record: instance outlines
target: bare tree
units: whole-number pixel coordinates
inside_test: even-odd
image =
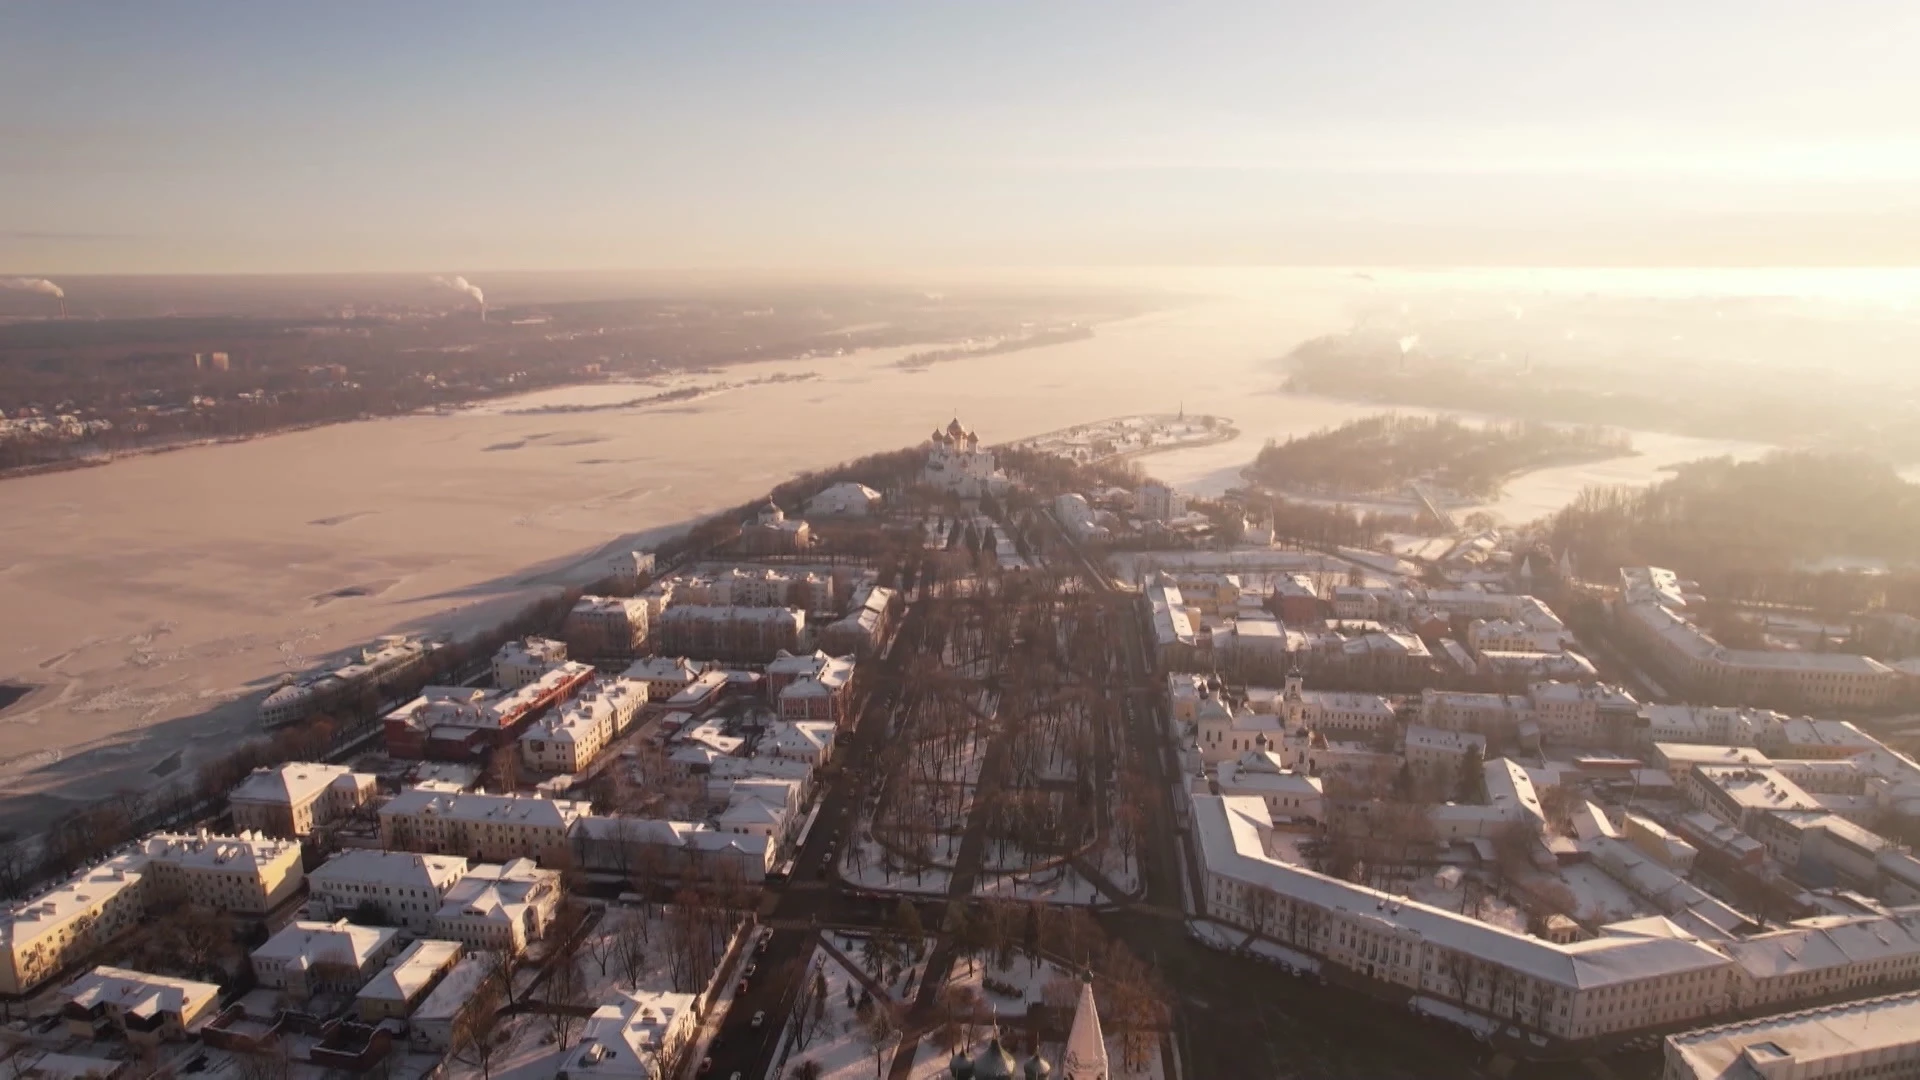
[[[584,956],[594,962],[602,979],[607,976],[610,963],[617,957],[619,951],[616,928],[607,925],[608,920],[603,918],[602,923],[582,941],[580,949]]]
[[[888,1059],[901,1038],[901,1020],[896,1006],[886,1001],[875,1001],[864,1023],[863,1033],[874,1055],[876,1080],[882,1080]]]
[[[490,1080],[492,1066],[497,1063],[500,1045],[496,1040],[496,1023],[502,996],[500,980],[490,977],[482,981],[471,999],[455,1018],[452,1024],[449,1057],[480,1072],[482,1080]]]
[[[548,1011],[544,1014],[547,1024],[561,1050],[570,1047],[574,1037],[585,1024],[585,1018],[578,1010],[589,1003],[577,959],[570,953],[557,956],[548,971],[543,991]]]

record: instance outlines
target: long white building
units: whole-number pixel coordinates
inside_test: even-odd
[[[432,852],[461,855],[478,860],[501,862],[529,855],[539,856],[569,847],[572,825],[591,810],[589,802],[549,799],[531,796],[469,793],[434,785],[420,785],[402,792],[379,810],[382,844],[390,850]]]
[[[1666,919],[1655,917],[1601,928],[1600,936],[1571,944],[1554,944],[1284,863],[1268,855],[1271,832],[1265,808],[1258,800],[1196,795],[1193,800],[1196,835],[1206,879],[1204,906],[1211,917],[1420,995],[1554,1039],[1574,1041],[1680,1025],[1716,1015],[1728,1007],[1734,964]]]

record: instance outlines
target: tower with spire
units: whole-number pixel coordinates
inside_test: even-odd
[[[1080,996],[1062,1057],[1061,1080],[1109,1080],[1111,1074],[1104,1036],[1097,1012],[1091,979],[1082,981]]]

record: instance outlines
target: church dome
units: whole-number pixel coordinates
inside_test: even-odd
[[[1024,1067],[1025,1080],[1049,1080],[1052,1074],[1052,1070],[1050,1064],[1036,1052],[1033,1056],[1029,1058]]]
[[[956,1051],[949,1064],[949,1075],[956,1080],[973,1080],[975,1075],[973,1063],[967,1059],[963,1052]]]
[[[1013,1057],[1002,1045],[1000,1040],[996,1035],[973,1061],[973,1080],[1014,1080],[1017,1063]]]

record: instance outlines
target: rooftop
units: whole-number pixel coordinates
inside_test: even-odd
[[[265,960],[286,962],[304,969],[323,963],[345,963],[357,968],[362,967],[398,936],[400,931],[392,928],[356,925],[343,919],[330,923],[299,920],[283,928],[251,953],[256,961]]]
[[[445,970],[457,961],[464,947],[458,942],[424,939],[412,943],[359,991],[358,998],[409,1002],[427,987]]]
[[[516,794],[504,795],[447,791],[417,786],[401,792],[379,810],[382,819],[397,816],[441,816],[455,820],[477,822],[501,822],[564,829],[589,811],[590,804],[583,801],[550,799]]]
[[[298,806],[311,801],[336,782],[356,775],[346,766],[318,763],[293,762],[277,766],[257,768],[231,791],[229,798],[235,802],[271,803],[275,805]],[[375,779],[369,775],[364,781],[370,785]]]
[[[79,977],[62,990],[61,997],[85,1009],[100,1004],[111,1005],[125,1013],[146,1018],[162,1013],[182,1015],[195,1010],[199,1004],[218,997],[218,985],[152,974],[130,969],[101,966]]]
[[[1678,1056],[1699,1077],[1732,1077],[1790,1072],[1794,1075],[1829,1075],[1819,1070],[1823,1064],[1854,1055],[1867,1056],[1913,1043],[1920,1028],[1920,991],[1841,1004],[1668,1036],[1666,1043],[1669,1057]]]
[[[438,894],[468,871],[468,861],[465,857],[367,849],[350,849],[337,854],[308,874],[308,881],[320,887],[332,883],[374,883],[404,887],[431,888]]]
[[[1674,926],[1672,936],[1606,935],[1570,945],[1559,945],[1508,931],[1458,914],[1278,862],[1265,854],[1260,829],[1266,814],[1258,800],[1196,795],[1193,799],[1196,832],[1207,869],[1321,907],[1372,920],[1437,945],[1479,957],[1559,986],[1585,989],[1722,966],[1727,960]]]

